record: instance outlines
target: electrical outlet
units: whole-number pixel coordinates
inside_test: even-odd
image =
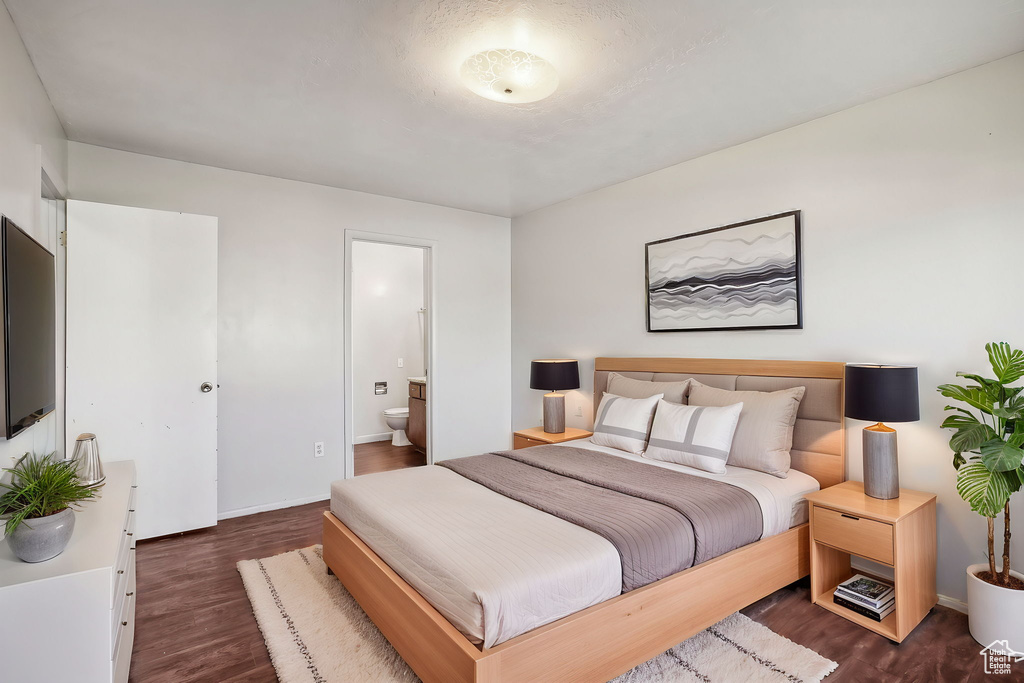
[[[402,358],[398,358],[397,363],[397,367],[399,368],[403,368],[404,366],[404,359]]]
[[[314,447],[314,457],[316,458],[323,457],[325,453],[324,452],[324,442],[315,442]]]
[[[583,415],[582,407],[581,405],[577,405],[575,412],[575,416],[580,417],[584,416]]]

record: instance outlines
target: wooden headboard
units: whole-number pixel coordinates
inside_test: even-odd
[[[791,454],[793,468],[814,476],[823,488],[845,481],[845,449],[844,388],[845,364],[840,362],[683,358],[595,358],[594,405],[595,411],[607,384],[608,373],[613,372],[636,379],[652,381],[676,381],[693,378],[707,385],[730,390],[771,391],[798,386],[807,387],[798,412]]]

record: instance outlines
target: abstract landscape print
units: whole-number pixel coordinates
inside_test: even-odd
[[[765,328],[802,328],[800,280],[800,211],[792,211],[648,243],[646,247],[647,281],[647,328],[649,332]]]

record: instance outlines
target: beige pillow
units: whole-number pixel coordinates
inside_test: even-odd
[[[727,406],[743,402],[743,406],[732,444],[727,464],[761,471],[782,478],[786,477],[790,467],[790,450],[792,446],[793,430],[800,402],[805,392],[805,386],[771,392],[745,391],[731,391],[706,386],[695,380],[691,380],[688,399],[690,406]]]
[[[686,398],[690,380],[664,382],[660,381],[639,380],[631,378],[612,372],[608,377],[607,392],[616,395],[628,398],[647,398],[657,394],[663,394],[665,402],[678,404],[687,404]]]

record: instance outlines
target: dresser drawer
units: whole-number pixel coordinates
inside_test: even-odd
[[[118,592],[114,597],[115,608],[111,612],[111,625],[114,647],[116,648],[118,633],[123,626],[122,622],[125,621],[125,615],[129,603],[133,602],[135,597],[136,585],[135,562],[130,562],[126,570],[123,581],[118,588]]]
[[[127,681],[127,670],[131,655],[134,639],[135,605],[135,596],[131,595],[126,600],[117,621],[111,656],[115,673],[114,681]],[[124,679],[117,674],[117,670],[124,667]]]
[[[891,565],[894,559],[893,528],[890,524],[848,514],[832,509],[815,505],[813,509],[813,532],[814,540],[848,553]]]

